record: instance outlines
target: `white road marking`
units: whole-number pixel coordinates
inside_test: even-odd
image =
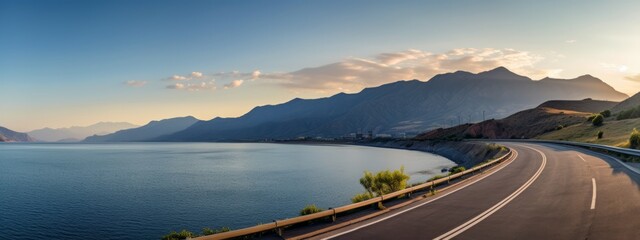
[[[578,154],[578,156],[582,161],[587,162],[582,156]]]
[[[454,193],[467,187],[472,185],[477,182],[487,177],[488,177],[504,168],[513,162],[518,157],[518,152],[512,149],[513,154],[506,164],[500,167],[494,171],[487,174],[469,183],[469,184],[453,190],[449,192],[443,194],[437,197],[425,202],[404,210],[380,219],[357,227],[343,232],[341,232],[321,239],[323,240],[327,240],[358,230],[394,217],[422,206]]]
[[[484,212],[459,226],[445,233],[438,237],[434,238],[436,240],[447,240],[457,236],[477,224],[505,206],[514,199],[531,185],[541,174],[546,164],[547,160],[546,155],[541,151],[537,149],[530,147],[526,146],[522,146],[536,151],[542,155],[542,164],[534,175],[523,185],[513,193],[495,205]]]
[[[592,178],[593,192],[592,196],[591,207],[590,209],[595,209],[596,199],[596,183],[595,178]]]

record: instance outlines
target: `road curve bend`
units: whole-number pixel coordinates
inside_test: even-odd
[[[516,239],[637,239],[640,233],[640,174],[627,168],[611,157],[583,149],[551,144],[527,143],[501,143],[513,149],[518,154],[512,161],[498,167],[503,168],[472,181],[447,189],[435,197],[426,199],[362,222],[316,236],[311,239]]]

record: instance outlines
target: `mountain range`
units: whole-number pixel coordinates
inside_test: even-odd
[[[51,128],[46,128],[30,131],[28,134],[39,141],[52,142],[73,142],[82,140],[89,136],[96,135],[103,135],[115,132],[120,130],[134,128],[140,126],[125,122],[101,122],[88,126],[75,126],[67,128],[59,128],[55,129]]]
[[[0,142],[31,142],[35,140],[28,135],[29,134],[17,132],[3,127],[0,127]]]
[[[599,79],[587,74],[573,79],[546,78],[539,80],[533,80],[527,77],[518,75],[503,67],[475,74],[462,71],[437,75],[425,82],[416,80],[400,81],[371,88],[367,88],[358,93],[351,94],[341,93],[330,97],[317,99],[301,99],[297,98],[282,104],[257,107],[239,118],[217,118],[207,121],[199,121],[184,130],[152,139],[146,141],[223,141],[295,138],[303,136],[322,137],[337,137],[356,132],[367,132],[392,134],[405,133],[418,133],[431,129],[467,122],[477,122],[488,118],[503,118],[521,110],[534,107],[548,100],[558,99],[575,100],[589,98],[618,101],[628,98],[626,94],[620,93]]]
[[[87,137],[83,142],[123,142],[146,141],[158,138],[165,135],[174,133],[183,130],[199,121],[199,120],[191,116],[181,117],[168,119],[157,121],[152,121],[141,127],[123,130],[113,133],[100,136],[98,135]]]

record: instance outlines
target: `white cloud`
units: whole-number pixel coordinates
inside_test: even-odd
[[[577,40],[573,39],[569,39],[571,40],[566,40],[565,43],[570,44],[572,44],[577,42]]]
[[[243,84],[244,80],[234,80],[229,83],[224,85],[225,90],[226,89],[235,88],[241,86]]]
[[[131,87],[142,87],[144,86],[149,82],[145,81],[139,81],[135,80],[131,80],[129,81],[125,81],[124,84]]]
[[[199,78],[203,77],[203,73],[199,72],[193,72],[189,75],[193,78]]]
[[[176,75],[174,75],[168,78],[169,80],[178,81],[185,81],[190,79],[184,76]]]
[[[253,71],[251,75],[251,79],[254,80],[258,79],[260,77],[261,73],[259,70],[254,70],[256,71]]]
[[[192,91],[194,91],[215,90],[217,88],[214,81],[210,81],[208,82],[188,83],[176,83],[166,86],[167,89],[183,90]]]
[[[400,52],[379,54],[369,59],[361,58],[349,58],[342,61],[315,67],[306,68],[286,73],[261,73],[260,78],[273,81],[285,87],[293,89],[303,89],[325,92],[333,92],[340,91],[351,92],[358,91],[364,88],[400,80],[421,79],[426,80],[439,73],[450,72],[461,70],[473,72],[479,72],[489,70],[500,66],[504,66],[518,73],[535,78],[541,78],[553,73],[558,74],[559,69],[549,70],[536,68],[535,64],[543,59],[543,57],[529,52],[512,49],[500,49],[486,48],[482,49],[470,48],[460,48],[441,53],[434,53],[413,49]]]

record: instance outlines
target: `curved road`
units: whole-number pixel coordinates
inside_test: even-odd
[[[515,239],[635,239],[640,236],[640,175],[626,168],[610,157],[582,149],[549,144],[515,143],[503,143],[518,152],[516,157],[492,172],[463,183],[442,192],[437,195],[369,220],[314,237],[314,239]]]

